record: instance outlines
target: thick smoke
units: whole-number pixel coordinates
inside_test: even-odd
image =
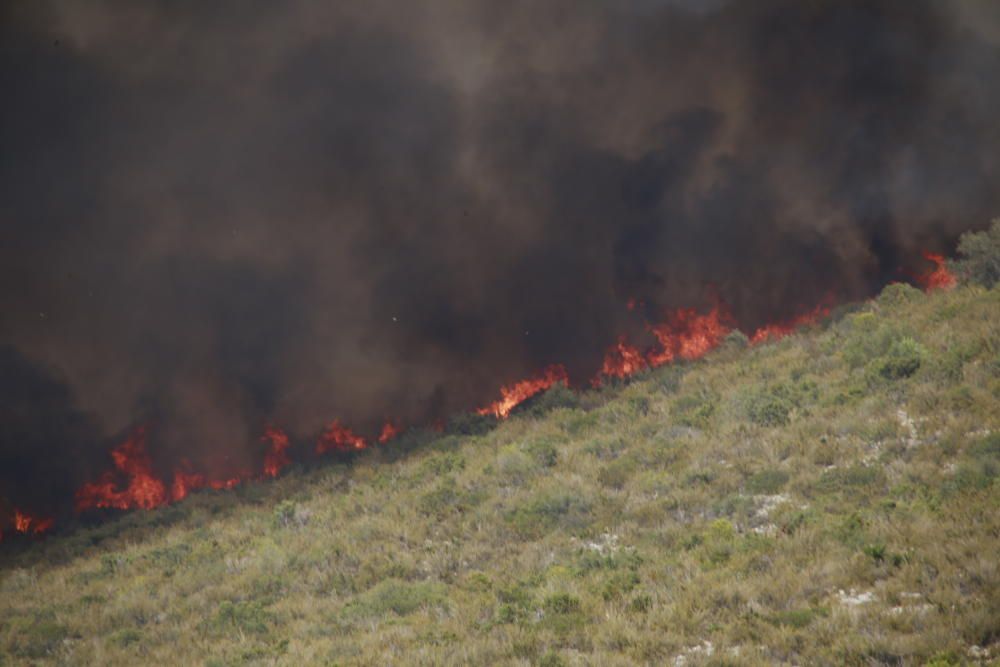
[[[306,439],[336,416],[369,433],[387,415],[405,423],[427,422],[489,401],[499,386],[554,362],[564,362],[577,382],[591,376],[617,333],[642,330],[626,299],[641,299],[652,318],[660,307],[703,306],[718,294],[747,328],[812,305],[831,289],[841,298],[864,297],[917,261],[919,248],[947,250],[960,232],[1000,212],[1000,10],[995,2],[861,0],[713,2],[671,0],[506,2],[455,0],[408,2],[36,2],[8,3],[0,12],[0,368],[0,498],[44,508],[106,465],[105,449],[132,425],[153,423],[151,449],[160,464],[186,457],[202,468],[223,471],[258,461],[260,428],[271,421]]]

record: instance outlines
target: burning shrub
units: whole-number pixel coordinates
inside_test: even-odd
[[[960,238],[957,250],[961,258],[953,263],[953,267],[958,276],[964,281],[981,285],[990,289],[1000,281],[1000,219],[995,219],[988,230],[976,233],[970,232],[963,234]]]

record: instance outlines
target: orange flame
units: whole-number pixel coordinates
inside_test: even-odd
[[[355,434],[351,429],[341,424],[339,420],[336,419],[329,424],[321,435],[316,446],[316,454],[323,454],[329,451],[348,451],[364,449],[367,445],[364,438]]]
[[[116,483],[116,472],[107,471],[98,482],[85,484],[76,492],[76,504],[77,512],[92,508],[106,508],[129,509],[134,508],[151,509],[167,502],[167,493],[164,483],[152,475],[152,461],[145,450],[145,428],[139,428],[126,442],[111,452],[115,468],[119,476],[127,479],[127,485],[122,490]]]
[[[514,408],[526,400],[548,389],[559,382],[568,383],[568,375],[566,369],[561,365],[551,365],[545,369],[541,375],[501,387],[501,399],[492,403],[488,406],[477,410],[478,414],[485,415],[491,414],[501,419],[508,417]]]
[[[750,338],[750,343],[754,345],[769,341],[777,341],[789,335],[799,328],[817,323],[820,319],[829,316],[831,309],[832,295],[828,295],[822,302],[809,311],[796,316],[782,322],[768,324],[757,329]]]
[[[54,518],[39,518],[15,508],[13,518],[14,530],[19,533],[24,534],[41,534],[51,529],[54,523]],[[0,539],[2,539],[2,533],[0,533]]]
[[[938,290],[948,290],[954,288],[957,284],[957,280],[954,274],[947,268],[945,256],[924,251],[922,254],[925,259],[935,264],[935,269],[929,272],[917,276],[917,281],[924,289],[927,292]]]
[[[292,463],[287,451],[290,445],[290,439],[283,431],[272,426],[267,426],[261,440],[270,443],[264,459],[263,470],[264,476],[273,478],[278,476],[281,470]]]
[[[625,338],[623,335],[606,353],[598,376],[591,381],[595,387],[600,385],[603,377],[616,377],[620,379],[634,374],[646,368],[647,364],[639,350],[625,342]]]
[[[649,326],[649,330],[658,340],[661,349],[650,352],[647,356],[650,366],[655,367],[671,362],[677,358],[691,360],[699,358],[718,346],[731,329],[722,322],[725,316],[720,305],[716,305],[711,311],[703,315],[692,308],[676,310],[665,323]]]
[[[384,444],[398,436],[401,431],[400,427],[399,427],[390,420],[387,420],[383,425],[378,440],[379,444]]]

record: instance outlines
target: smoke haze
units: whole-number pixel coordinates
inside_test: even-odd
[[[37,2],[6,2],[0,16],[0,498],[46,509],[107,466],[107,450],[130,426],[151,423],[151,454],[160,463],[188,458],[202,468],[224,471],[257,462],[262,425],[277,423],[299,438],[313,437],[335,416],[370,433],[385,417],[420,424],[486,403],[502,385],[558,361],[578,383],[595,374],[605,348],[623,331],[641,335],[643,320],[624,303],[639,298],[652,318],[659,309],[705,305],[717,294],[748,329],[815,303],[831,289],[842,299],[865,297],[917,262],[921,248],[948,251],[959,233],[1000,213],[1000,6],[987,0],[693,2],[681,0],[494,2],[486,0],[328,2]]]

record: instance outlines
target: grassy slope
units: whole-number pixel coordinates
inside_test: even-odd
[[[272,484],[250,486],[233,493],[202,493],[175,507],[135,515],[37,545],[0,570],[0,663],[175,664],[479,664],[790,663],[795,664],[958,663],[975,658],[977,645],[1000,655],[1000,293],[968,288],[931,296],[892,286],[878,300],[820,330],[749,350],[730,344],[700,363],[658,370],[626,386],[574,397],[558,392],[489,433],[477,436],[438,436],[401,457],[373,451],[352,464],[292,473]],[[577,406],[542,410],[559,401]]]

